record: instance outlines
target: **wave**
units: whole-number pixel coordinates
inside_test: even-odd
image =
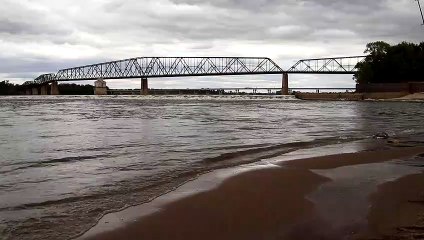
[[[349,142],[362,139],[360,138],[345,138],[333,137],[331,138],[327,138],[317,139],[312,141],[302,142],[298,142],[279,144],[263,147],[258,147],[245,150],[238,151],[226,153],[220,155],[215,157],[207,158],[203,159],[203,162],[207,164],[216,164],[226,162],[231,165],[235,165],[243,163],[249,163],[271,158],[279,156],[283,154],[302,149],[316,147],[333,144],[340,143]]]
[[[31,95],[33,96],[6,96],[1,98],[3,99],[19,101],[26,101],[43,100],[43,104],[48,100],[54,101],[61,100],[71,100],[75,101],[84,100],[100,100],[104,101],[107,100],[111,101],[118,100],[201,100],[214,100],[223,101],[256,100],[275,100],[282,101],[280,100],[291,101],[300,101],[293,96],[273,95],[154,95],[140,96],[142,95],[114,96],[111,95],[107,96],[72,96],[68,95],[50,96],[37,96]]]
[[[101,155],[83,156],[78,156],[68,157],[53,159],[46,160],[44,161],[35,162],[15,163],[8,166],[25,165],[13,168],[9,170],[4,171],[0,171],[0,174],[3,174],[13,172],[18,170],[22,170],[30,168],[35,168],[39,167],[52,166],[58,163],[68,163],[82,161],[95,159],[109,156],[109,154],[99,154]]]
[[[17,206],[12,207],[0,208],[0,211],[11,211],[22,210],[26,209],[33,208],[43,207],[51,205],[56,205],[66,203],[76,202],[85,199],[95,199],[109,194],[98,194],[96,195],[89,195],[85,196],[71,197],[55,200],[51,200],[40,202],[24,204]]]

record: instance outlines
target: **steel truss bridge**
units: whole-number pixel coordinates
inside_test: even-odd
[[[300,60],[287,71],[289,73],[314,74],[354,74],[357,70],[357,64],[363,62],[367,56],[352,56],[350,57],[324,58],[308,59]]]
[[[288,70],[284,70],[269,58],[249,57],[140,57],[83,66],[59,70],[57,73],[44,74],[38,77],[33,81],[24,82],[24,85],[42,85],[57,81],[73,81],[86,80],[109,79],[144,78],[204,76],[241,75],[278,74],[354,74],[357,70],[357,64],[363,61],[366,56],[356,56],[352,57],[321,58],[313,59],[306,59],[300,60]]]

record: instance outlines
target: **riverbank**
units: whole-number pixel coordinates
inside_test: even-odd
[[[398,92],[376,93],[302,93],[298,92],[300,93],[295,93],[295,97],[302,100],[318,100],[335,101],[339,100],[348,101],[376,100],[387,100],[391,99],[404,100],[410,100],[408,96],[410,95],[406,92]],[[419,97],[415,97],[414,100],[419,99],[424,100],[424,95]]]
[[[280,162],[270,167],[244,172],[225,180],[215,188],[179,199],[166,204],[133,222],[125,224],[112,231],[105,231],[92,235],[85,235],[80,239],[139,239],[142,235],[143,239],[341,239],[348,237],[359,239],[366,239],[388,235],[394,236],[398,234],[397,229],[406,229],[419,225],[419,217],[424,211],[420,204],[420,194],[424,189],[422,182],[424,176],[421,168],[408,163],[418,155],[424,153],[424,147],[395,148],[385,147],[372,150],[299,159],[291,161]],[[102,229],[102,225],[109,225],[108,221],[100,221],[97,229]]]
[[[403,101],[417,100],[421,101],[424,100],[424,93],[413,93],[415,94],[410,94],[399,98],[395,100],[402,100],[400,101],[405,100]]]

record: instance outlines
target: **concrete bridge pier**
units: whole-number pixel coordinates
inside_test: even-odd
[[[48,95],[48,85],[43,85],[41,86],[39,91],[40,95]]]
[[[103,79],[99,79],[95,82],[95,86],[94,91],[95,95],[107,95],[107,87],[106,83]]]
[[[283,73],[282,78],[282,89],[281,94],[284,95],[289,95],[289,91],[288,82],[289,80],[288,73]]]
[[[50,94],[53,95],[60,95],[59,89],[58,87],[58,83],[59,82],[55,81],[53,82],[52,82],[50,86],[51,88]]]
[[[39,89],[35,87],[33,88],[32,89],[32,95],[38,95],[39,94],[38,90]]]
[[[148,83],[148,79],[146,78],[141,78],[141,90],[140,94],[143,95],[149,95]]]

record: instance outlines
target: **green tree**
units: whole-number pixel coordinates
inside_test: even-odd
[[[354,75],[354,79],[360,84],[367,83],[395,83],[417,81],[424,81],[424,43],[417,44],[405,42],[392,46],[385,42],[379,41],[367,44],[366,49],[364,53],[368,54],[364,62],[357,64],[358,72]]]
[[[368,43],[366,46],[366,51],[365,49],[364,53],[367,54],[374,56],[383,56],[387,53],[391,46],[387,43],[383,41],[376,41],[378,42],[374,42]]]
[[[13,95],[17,94],[17,88],[18,86],[9,82],[8,80],[5,80],[0,82],[0,95]]]
[[[94,87],[91,85],[80,85],[72,83],[72,84],[65,83],[59,85],[59,90],[62,95],[94,95]]]

